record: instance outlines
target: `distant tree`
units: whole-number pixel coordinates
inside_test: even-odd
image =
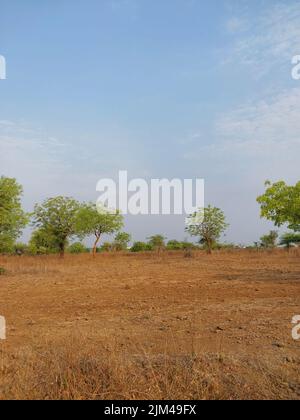
[[[184,249],[183,248],[183,243],[176,240],[172,240],[167,243],[167,249],[171,251],[175,251],[176,249],[176,251]]]
[[[199,243],[202,243],[206,247],[209,254],[211,254],[213,249],[214,245],[225,231],[228,226],[224,213],[220,209],[210,206],[204,209],[200,209],[188,218],[186,230],[190,233],[191,236],[199,237]]]
[[[263,217],[274,222],[276,226],[280,227],[285,224],[288,224],[288,228],[296,232],[300,231],[300,181],[294,186],[288,186],[285,182],[281,181],[273,184],[267,180],[266,185],[266,193],[256,199],[261,206],[261,217]]]
[[[112,213],[108,211],[100,211],[95,204],[91,203],[82,206],[78,214],[77,226],[77,230],[80,234],[85,235],[95,235],[95,240],[93,248],[93,256],[95,256],[97,252],[97,247],[99,243],[102,236],[106,234],[109,235],[114,233],[120,230],[123,226],[123,217],[120,212]]]
[[[21,198],[23,190],[22,188],[15,179],[4,177],[0,177],[0,252],[11,251],[16,240],[21,234],[22,230],[28,222],[28,217],[22,209],[21,202]]]
[[[104,242],[102,246],[100,247],[100,251],[103,252],[112,252],[114,249],[114,244],[110,242]]]
[[[196,245],[191,242],[185,241],[181,242],[176,240],[172,240],[167,243],[167,249],[170,250],[176,251],[183,250],[188,250],[197,248]]]
[[[72,244],[67,248],[67,252],[71,254],[80,254],[87,253],[88,251],[86,247],[80,242],[76,242]]]
[[[155,250],[159,253],[160,252],[164,249],[165,249],[165,237],[161,235],[155,235],[148,238],[148,244]]]
[[[68,243],[68,240],[77,234],[77,218],[80,207],[80,205],[75,199],[59,196],[61,197],[52,198],[47,200],[41,205],[36,205],[33,214],[33,225],[40,229],[46,237],[48,237],[49,241],[54,241],[62,258],[64,256],[66,247]]]
[[[151,251],[153,250],[152,246],[148,243],[142,242],[135,242],[131,248],[131,252],[137,253],[140,252],[144,252]]]
[[[272,231],[267,235],[262,236],[260,240],[261,242],[261,246],[264,248],[275,248],[276,246],[279,235],[277,231]]]
[[[295,245],[300,244],[300,234],[290,233],[285,233],[280,239],[280,245],[284,245],[287,249],[290,249],[291,246],[295,244]]]
[[[113,246],[116,251],[126,251],[128,248],[129,244],[131,240],[131,235],[127,233],[123,232],[121,232],[116,235]]]

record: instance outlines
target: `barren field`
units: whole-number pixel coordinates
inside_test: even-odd
[[[185,258],[182,253],[151,254],[98,255],[94,260],[90,255],[68,256],[63,260],[53,257],[0,257],[0,263],[8,272],[0,278],[0,314],[7,319],[7,340],[0,342],[0,399],[259,399],[275,398],[300,399],[300,341],[293,341],[291,334],[293,316],[300,314],[300,256],[296,251],[252,252],[248,251],[216,252],[212,257],[197,251],[192,258]]]

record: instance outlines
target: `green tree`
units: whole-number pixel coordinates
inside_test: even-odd
[[[278,182],[273,184],[269,181],[265,184],[267,188],[265,193],[257,199],[258,202],[261,206],[261,216],[275,223],[275,225],[279,227],[288,223],[288,227],[295,232],[300,231],[300,181],[294,186],[289,186],[283,181]]]
[[[164,249],[165,249],[165,237],[161,235],[155,235],[148,238],[148,244],[155,250],[159,253]]]
[[[116,235],[116,236],[113,244],[116,251],[126,251],[132,238],[131,239],[131,235],[125,232],[121,232]]]
[[[279,235],[277,231],[272,231],[267,235],[262,236],[260,240],[261,242],[261,246],[264,248],[275,248],[276,246]]]
[[[29,252],[32,254],[36,255],[41,255],[60,252],[59,251],[58,246],[58,244],[55,237],[53,237],[51,233],[46,231],[42,228],[35,230],[32,234],[29,243]]]
[[[225,216],[222,210],[211,206],[204,209],[200,209],[188,218],[186,230],[190,233],[191,236],[199,237],[199,243],[204,244],[207,249],[208,253],[211,254],[213,249],[214,244],[215,244],[228,227]]]
[[[50,198],[40,205],[36,205],[33,214],[33,225],[40,229],[49,240],[54,242],[58,249],[62,258],[64,256],[66,247],[69,239],[70,239],[77,234],[77,218],[80,207],[80,205],[75,199],[60,196],[55,198]]]
[[[21,198],[23,191],[22,187],[17,182],[15,179],[4,177],[0,177],[0,252],[11,251],[15,242],[28,222],[28,217],[22,209],[21,202]]]
[[[87,253],[88,251],[86,247],[80,242],[76,242],[72,244],[67,248],[67,252],[71,254],[80,254]]]
[[[136,253],[140,252],[144,252],[153,251],[153,250],[152,246],[148,243],[142,242],[135,242],[132,247],[131,250],[131,252]]]
[[[284,245],[287,249],[290,249],[291,246],[295,244],[300,244],[300,234],[290,233],[285,233],[280,239],[280,245]]]
[[[114,233],[120,230],[123,226],[123,217],[118,210],[116,213],[112,213],[103,210],[101,211],[98,210],[96,204],[90,203],[82,206],[78,213],[77,228],[78,232],[83,235],[95,235],[95,240],[93,248],[93,256],[95,256],[97,252],[97,247],[102,235],[106,234],[109,235]]]
[[[184,249],[183,248],[183,246],[182,242],[180,242],[176,240],[170,240],[167,244],[167,249],[171,251],[180,250]]]

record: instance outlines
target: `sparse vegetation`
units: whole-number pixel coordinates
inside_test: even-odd
[[[210,206],[206,208],[200,210],[189,217],[187,230],[191,236],[199,237],[199,242],[206,248],[208,253],[211,254],[215,245],[228,226],[224,213],[220,209]]]
[[[94,204],[82,204],[70,198],[56,197],[36,206],[32,216],[35,229],[28,244],[15,243],[27,219],[19,204],[21,187],[12,182],[15,187],[16,218],[12,218],[11,230],[0,224],[1,251],[11,255],[0,255],[0,276],[5,276],[0,282],[0,304],[9,320],[10,336],[9,344],[1,354],[0,399],[189,399],[253,399],[298,398],[300,394],[296,367],[299,363],[297,349],[286,342],[286,314],[293,312],[299,292],[296,278],[299,271],[299,249],[288,252],[277,248],[278,232],[272,231],[255,244],[256,252],[220,241],[228,226],[223,210],[210,206],[190,216],[187,231],[200,242],[196,245],[188,241],[167,240],[163,235],[152,235],[147,242],[135,242],[130,249],[131,235],[120,231],[124,224],[121,213],[99,212]],[[294,189],[279,183],[269,188],[265,198],[260,198],[263,214],[279,226],[286,224],[295,231],[281,236],[279,244],[289,249],[300,243],[297,203],[297,194]],[[93,259],[88,255],[89,249],[81,242],[90,235],[94,235]],[[282,209],[278,204],[278,194],[288,199],[293,211]],[[115,234],[114,239],[97,248],[104,234]],[[277,305],[273,325],[269,321],[271,304]],[[79,329],[88,339],[74,336],[74,331]],[[208,259],[204,251],[210,253],[217,251]],[[54,254],[64,255],[66,259],[58,259]],[[264,356],[257,351],[264,347]],[[48,338],[37,342],[36,337]],[[283,359],[280,352],[284,347],[285,351]],[[18,296],[14,288],[16,283],[18,288]],[[249,319],[253,320],[248,331]]]
[[[123,216],[117,211],[113,214],[107,211],[99,212],[99,210],[95,204],[88,204],[82,205],[78,213],[77,224],[77,232],[84,236],[90,235],[94,235],[95,239],[93,247],[93,256],[95,257],[97,250],[98,245],[103,234],[109,235],[118,232],[123,226]]]
[[[280,240],[280,245],[282,245],[289,249],[294,246],[296,246],[300,244],[300,234],[291,233],[287,233],[283,235]]]
[[[6,268],[8,277],[0,281],[0,306],[8,320],[8,339],[0,351],[0,399],[245,399],[298,399],[300,393],[298,374],[299,357],[298,344],[291,341],[287,324],[287,314],[293,313],[299,299],[299,285],[296,281],[300,263],[297,249],[287,253],[282,250],[274,250],[271,254],[241,251],[237,254],[225,250],[208,257],[200,250],[194,250],[194,259],[183,259],[183,251],[166,253],[163,258],[153,260],[147,253],[128,256],[123,254],[99,255],[94,260],[88,255],[66,255],[65,260],[49,255],[42,258],[26,256],[21,258],[0,256],[0,265]]]
[[[262,236],[260,240],[261,242],[261,247],[270,249],[274,249],[276,246],[279,235],[277,231],[272,231],[267,235]]]

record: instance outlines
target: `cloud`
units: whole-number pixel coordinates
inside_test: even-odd
[[[229,33],[234,36],[233,43],[230,48],[226,50],[226,57],[223,63],[240,65],[246,67],[255,72],[256,77],[260,77],[270,72],[271,68],[290,65],[291,59],[299,50],[300,28],[299,24],[300,16],[300,2],[294,2],[288,3],[276,3],[271,7],[262,9],[259,15],[244,17],[231,17],[227,22],[226,26]],[[241,30],[244,31],[241,35]]]
[[[239,175],[243,176],[243,170],[254,173],[259,183],[262,178],[274,177],[293,178],[297,175],[294,170],[299,166],[300,144],[300,88],[286,91],[267,100],[244,104],[244,105],[220,115],[214,123],[214,140],[208,145],[201,145],[186,153],[185,158],[192,160],[205,156],[203,163],[204,167],[210,166],[229,173],[239,168]]]

